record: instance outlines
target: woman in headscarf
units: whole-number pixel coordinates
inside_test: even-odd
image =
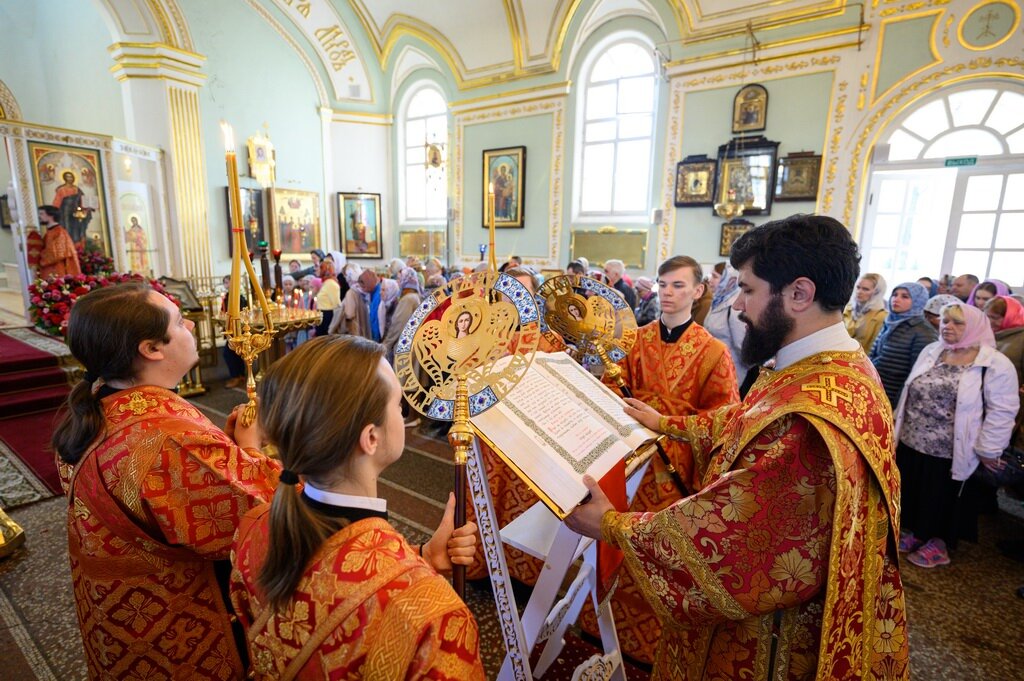
[[[660,309],[658,295],[654,285],[654,281],[650,277],[642,276],[637,278],[635,288],[637,294],[638,304],[635,312],[636,322],[638,327],[643,326],[654,321],[660,317]]]
[[[966,303],[983,310],[988,301],[997,296],[1009,296],[1010,292],[1009,287],[1003,282],[997,279],[988,279],[976,285],[972,290]]]
[[[379,334],[382,340],[386,337],[392,315],[401,292],[400,286],[398,282],[392,279],[381,279],[381,292],[378,313]]]
[[[881,330],[888,314],[885,307],[885,295],[886,283],[883,277],[876,273],[868,273],[861,276],[856,285],[853,298],[844,310],[843,317],[849,335],[860,343],[865,352],[870,352],[873,344]]]
[[[995,471],[1002,467],[1001,454],[1009,442],[1019,404],[1017,373],[1007,358],[997,351],[990,323],[981,310],[960,302],[943,307],[939,340],[923,349],[906,381],[906,388],[894,413],[897,448],[896,458],[902,481],[900,550],[911,553],[906,560],[924,569],[949,564],[949,549],[955,549],[958,538],[976,542],[978,482],[969,478],[979,466]]]
[[[409,267],[404,267],[398,273],[396,279],[400,294],[391,316],[387,331],[382,340],[389,361],[393,362],[394,356],[394,347],[409,319],[422,301],[423,292],[416,271]]]
[[[933,328],[938,332],[941,319],[941,311],[946,305],[961,302],[957,297],[950,294],[940,294],[934,296],[929,299],[924,308],[923,313],[924,317]]]
[[[742,381],[751,367],[741,360],[741,347],[746,334],[747,325],[739,319],[739,315],[731,306],[739,295],[738,271],[726,263],[714,291],[710,309],[702,325],[714,337],[724,343],[729,350],[736,370],[736,377]]]
[[[317,308],[322,312],[322,320],[316,328],[316,336],[327,335],[334,315],[334,311],[341,303],[341,290],[335,270],[335,261],[329,256],[320,263],[320,271],[321,285],[319,291],[316,295]]]
[[[984,310],[995,337],[996,348],[1009,359],[1016,371],[1019,383],[1024,386],[1024,306],[1015,297],[1005,296],[997,296],[987,303]],[[1018,414],[1013,445],[1018,448],[1024,450],[1024,414],[1022,409]]]
[[[918,356],[925,347],[937,339],[936,330],[923,318],[923,310],[927,301],[927,293],[923,286],[915,282],[907,282],[894,287],[889,299],[889,313],[869,355],[880,376],[883,387],[893,407],[897,404],[905,381]]]
[[[341,279],[345,281],[344,293],[339,307],[335,309],[329,332],[331,334],[348,334],[371,338],[368,317],[368,309],[366,301],[357,284],[362,268],[355,264],[349,263],[344,266]]]

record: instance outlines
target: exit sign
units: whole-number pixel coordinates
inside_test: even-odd
[[[977,157],[963,157],[959,158],[947,158],[944,163],[945,167],[951,167],[974,166],[977,162]]]

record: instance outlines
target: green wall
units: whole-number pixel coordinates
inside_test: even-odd
[[[833,73],[820,73],[760,82],[767,88],[769,96],[766,130],[760,133],[770,140],[780,142],[779,158],[791,152],[812,151],[821,154],[824,145],[833,77]],[[685,93],[683,103],[681,157],[698,154],[716,158],[719,145],[727,143],[733,136],[731,131],[733,100],[741,86],[722,88]],[[724,260],[719,254],[722,219],[715,215],[710,207],[675,208],[676,220],[672,254],[688,254],[704,264]],[[770,215],[748,216],[749,221],[759,224],[793,214],[814,212],[815,201],[802,202],[773,202]]]

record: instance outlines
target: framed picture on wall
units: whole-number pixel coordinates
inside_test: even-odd
[[[716,180],[716,169],[717,163],[715,159],[710,159],[705,155],[695,155],[687,157],[677,164],[674,203],[675,207],[700,206],[707,206],[712,205],[714,197],[714,188]]]
[[[768,92],[764,86],[757,84],[751,84],[741,88],[734,99],[732,133],[756,132],[765,130],[768,104]]]
[[[818,189],[822,157],[811,152],[790,153],[779,161],[774,199],[779,201],[816,200]]]
[[[523,228],[524,222],[526,146],[518,146],[498,149],[483,150],[483,172],[482,203],[483,209],[482,224],[485,229],[489,227],[491,216],[492,191],[493,193],[493,213],[496,228]]]
[[[0,196],[0,227],[10,229],[13,223],[13,219],[11,214],[8,195],[4,194]]]
[[[69,233],[74,241],[81,242],[88,239],[108,256],[112,256],[111,237],[105,200],[100,152],[94,149],[35,142],[29,142],[28,146],[31,159],[37,206],[51,205],[61,212],[60,223]]]
[[[777,151],[779,143],[765,139],[762,135],[735,138],[728,143],[719,147],[716,192],[714,203],[738,202],[744,205],[744,215],[770,214],[772,201],[774,194]]]
[[[382,258],[381,233],[381,195],[377,193],[338,193],[339,223],[341,227],[339,243],[343,244],[343,251],[347,258]]]
[[[277,249],[283,251],[282,257],[285,261],[295,258],[307,258],[310,251],[321,247],[319,205],[319,193],[298,190],[274,188],[270,195],[273,224],[270,245],[272,250]]]
[[[719,255],[723,257],[729,256],[733,245],[737,239],[751,229],[755,225],[751,222],[740,218],[735,218],[727,222],[722,224]]]
[[[258,242],[267,240],[264,210],[264,193],[263,189],[257,189],[240,187],[240,202],[242,210],[242,222],[247,251],[256,254]],[[229,254],[233,254],[234,242],[231,231],[230,200],[229,189],[225,186],[225,196],[227,200],[227,219],[229,239]]]

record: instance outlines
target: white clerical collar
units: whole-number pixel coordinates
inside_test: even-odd
[[[385,499],[347,494],[322,490],[317,488],[307,480],[303,488],[303,494],[316,501],[334,506],[349,508],[355,508],[387,513],[387,503]]]
[[[776,355],[775,371],[782,370],[798,361],[815,354],[828,351],[849,352],[854,351],[860,347],[860,343],[851,337],[843,322],[840,321],[834,324],[795,341],[781,348]]]

